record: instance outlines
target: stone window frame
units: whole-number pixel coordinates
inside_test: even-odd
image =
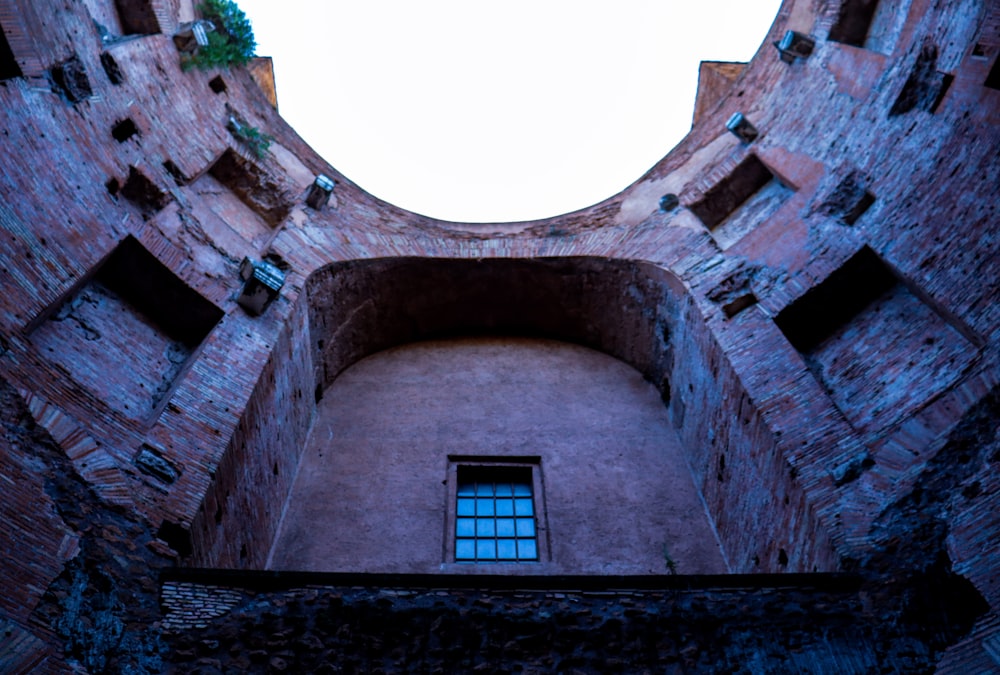
[[[447,489],[444,546],[443,556],[445,564],[475,568],[492,568],[511,565],[519,567],[549,562],[550,556],[547,533],[547,523],[540,456],[520,456],[512,457],[449,455],[447,478],[445,482]],[[459,560],[456,556],[456,545],[458,538],[458,493],[460,472],[469,469],[487,472],[494,467],[498,473],[513,470],[522,470],[530,473],[535,526],[535,540],[537,555],[534,559],[490,559],[486,560],[466,559]]]

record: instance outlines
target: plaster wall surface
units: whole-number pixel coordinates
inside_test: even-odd
[[[278,570],[434,573],[439,571],[502,574],[599,574],[724,573],[725,567],[704,506],[694,488],[687,462],[655,388],[635,370],[606,355],[567,343],[509,338],[420,342],[377,353],[349,367],[326,391],[301,460],[269,565]],[[448,458],[484,461],[533,457],[543,493],[537,496],[540,557],[536,563],[456,564],[453,555],[454,521],[446,517],[455,498],[455,477]]]

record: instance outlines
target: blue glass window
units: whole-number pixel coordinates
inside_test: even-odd
[[[488,466],[459,466],[455,535],[455,561],[481,563],[538,561],[538,554],[532,474],[532,467]]]

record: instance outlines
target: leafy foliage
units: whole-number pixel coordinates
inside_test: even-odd
[[[202,15],[215,25],[215,31],[207,34],[208,45],[199,48],[198,52],[184,62],[184,68],[198,67],[202,69],[246,64],[255,54],[256,43],[251,24],[242,10],[231,0],[206,0],[199,5]]]
[[[262,158],[268,150],[273,140],[272,136],[262,132],[257,127],[245,127],[241,139],[251,150],[256,157]]]
[[[252,153],[258,158],[263,158],[267,152],[274,138],[268,134],[261,131],[256,126],[250,126],[240,119],[236,119],[236,117],[231,117],[228,126],[232,134],[249,148]]]

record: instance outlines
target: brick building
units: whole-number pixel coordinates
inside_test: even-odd
[[[341,672],[345,671],[1000,672],[1000,308],[997,195],[1000,178],[1000,5],[977,0],[786,0],[750,64],[704,64],[694,127],[680,144],[624,192],[587,209],[535,222],[463,225],[411,214],[366,194],[302,142],[271,105],[266,64],[226,70],[181,70],[177,32],[197,16],[185,0],[0,1],[0,261],[0,410],[3,416],[0,518],[0,669],[4,672]]]

